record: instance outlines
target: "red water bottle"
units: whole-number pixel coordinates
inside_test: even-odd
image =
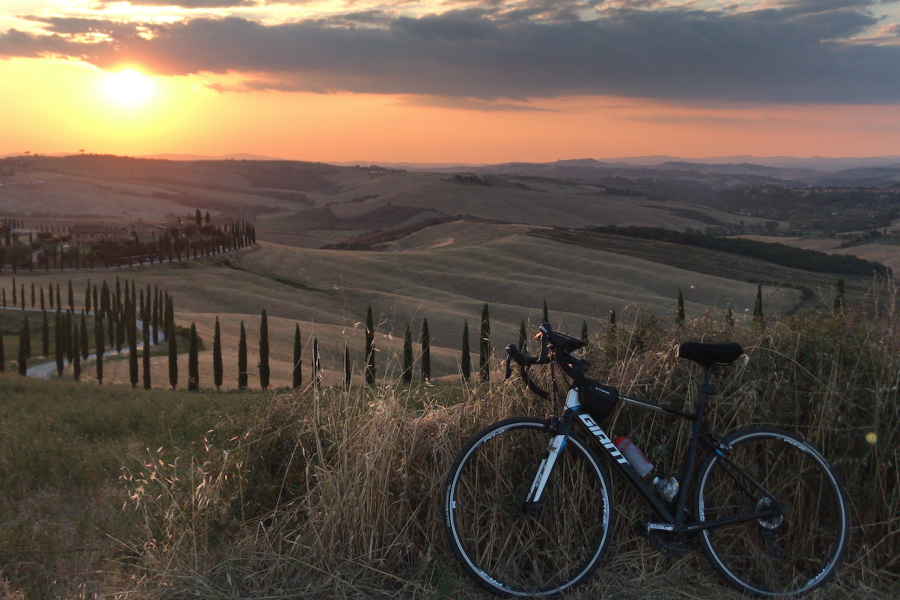
[[[654,468],[654,466],[631,440],[622,436],[620,436],[614,439],[614,444],[626,459],[630,465],[634,468],[642,478],[651,472]]]

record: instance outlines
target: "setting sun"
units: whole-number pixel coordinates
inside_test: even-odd
[[[148,77],[132,69],[128,69],[118,72],[108,74],[103,84],[104,89],[110,99],[121,104],[134,105],[144,102],[152,95],[154,88],[152,80]]]

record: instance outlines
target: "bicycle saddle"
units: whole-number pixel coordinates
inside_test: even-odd
[[[585,342],[579,339],[554,331],[549,323],[545,323],[540,326],[540,330],[547,340],[549,344],[558,350],[568,354],[577,350],[585,346]]]
[[[693,361],[705,367],[709,367],[717,364],[722,365],[729,364],[741,356],[744,352],[741,345],[733,342],[721,343],[708,343],[686,342],[680,344],[677,353],[677,357]]]

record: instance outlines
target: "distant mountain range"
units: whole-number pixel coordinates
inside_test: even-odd
[[[390,168],[417,171],[456,171],[464,169],[479,169],[515,166],[575,167],[595,169],[638,167],[659,167],[669,169],[686,170],[695,165],[731,165],[726,171],[733,171],[735,165],[743,166],[742,171],[754,171],[754,166],[767,167],[777,169],[793,169],[828,172],[885,167],[900,168],[900,155],[891,155],[868,157],[815,157],[801,158],[788,156],[762,157],[749,155],[690,158],[662,155],[651,156],[573,159],[567,159],[544,163],[516,162],[497,164],[458,162],[442,163],[426,163],[359,160],[355,161],[327,161],[337,166],[374,165]],[[181,161],[216,160],[289,160],[283,158],[247,153],[237,153],[217,155],[161,153],[135,156],[141,158]],[[44,155],[53,157],[71,155],[77,153],[58,152]],[[0,157],[22,156],[22,153],[11,153]]]

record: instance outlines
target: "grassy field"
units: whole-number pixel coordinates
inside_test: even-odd
[[[741,236],[763,242],[780,243],[801,248],[811,249],[833,254],[839,254],[855,256],[865,259],[879,262],[892,269],[896,273],[900,273],[900,248],[895,239],[888,238],[884,240],[875,241],[846,248],[837,248],[843,242],[838,238],[773,237],[769,236]]]
[[[136,392],[129,387],[84,385],[63,381],[45,381],[5,374],[0,375],[0,544],[2,579],[31,598],[72,597],[80,593],[90,598],[104,577],[114,580],[134,554],[130,543],[142,528],[141,514],[127,508],[128,494],[122,480],[123,471],[159,458],[186,460],[203,449],[205,441],[218,443],[240,434],[257,419],[267,400],[251,393],[206,395],[164,391]]]

